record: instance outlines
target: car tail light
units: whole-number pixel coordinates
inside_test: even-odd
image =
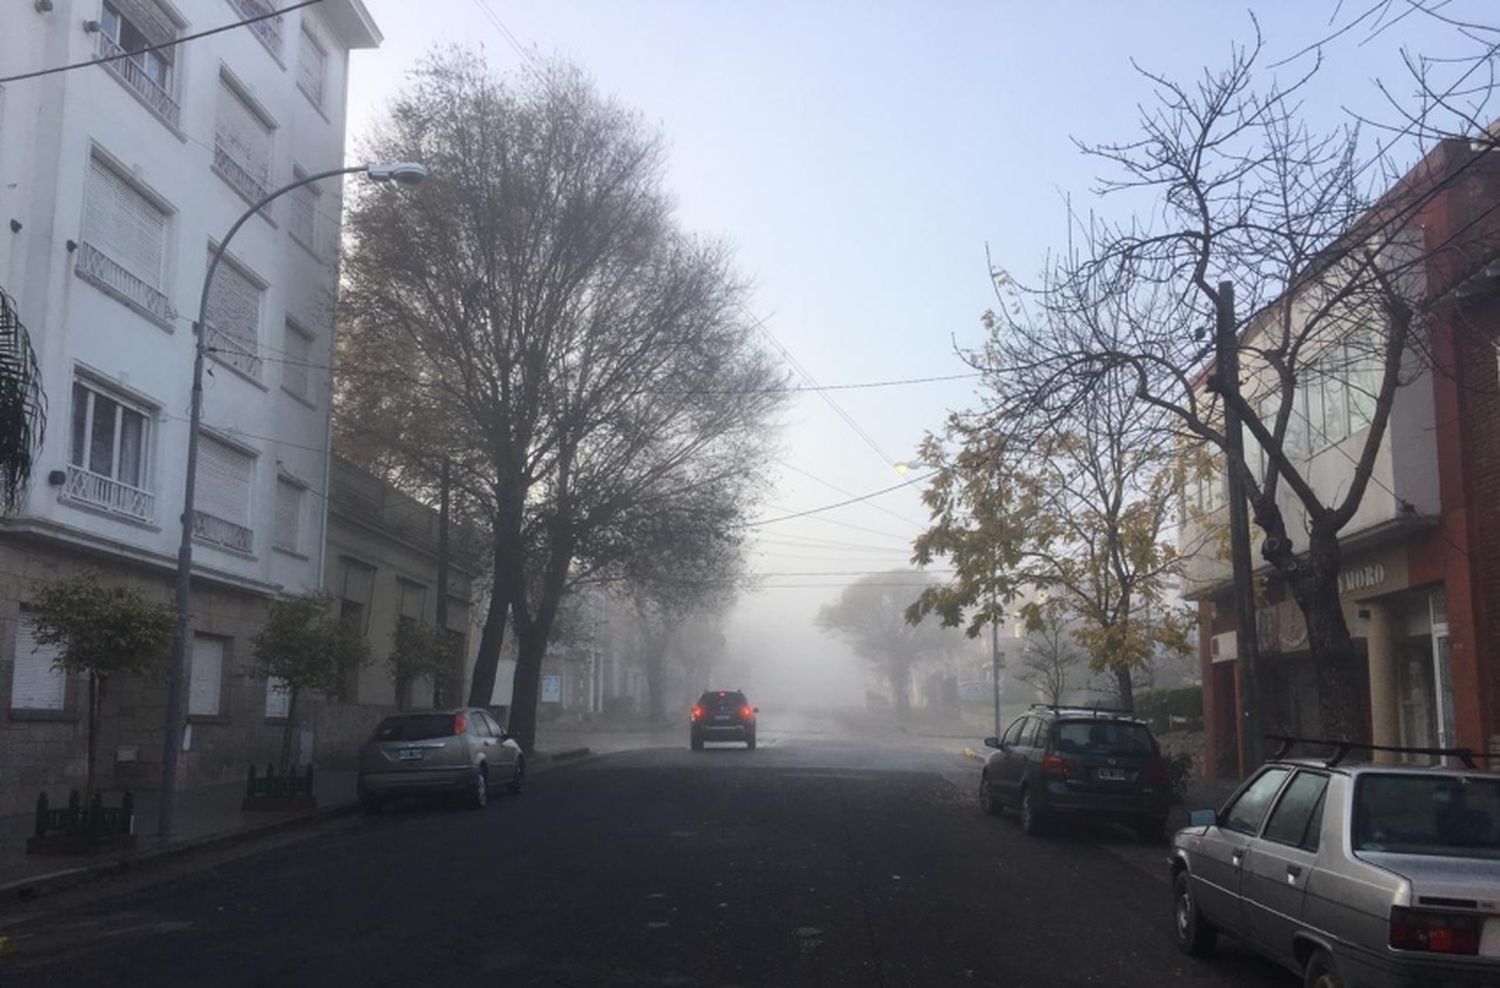
[[[1169,775],[1167,763],[1161,759],[1154,759],[1146,765],[1143,773],[1146,780],[1153,784],[1166,786],[1169,782]]]
[[[742,718],[749,718],[752,714],[752,709],[748,705],[742,708],[741,713]]]
[[[461,735],[465,733],[467,724],[467,718],[465,714],[460,712],[454,715],[453,726],[453,735]]]
[[[1067,776],[1075,776],[1079,774],[1078,764],[1074,761],[1055,754],[1049,754],[1044,757],[1041,763],[1041,772],[1046,775]]]
[[[703,713],[701,706],[695,706],[692,708],[691,715],[692,719],[696,720],[701,718]]]
[[[1389,946],[1403,950],[1466,955],[1478,955],[1480,942],[1480,918],[1474,915],[1419,912],[1403,907],[1393,907],[1390,916]]]

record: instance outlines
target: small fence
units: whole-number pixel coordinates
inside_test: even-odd
[[[70,795],[67,807],[52,809],[44,791],[37,799],[34,836],[39,840],[53,835],[90,839],[133,835],[133,796],[127,792],[120,807],[105,806],[101,795],[96,793],[87,807],[83,805],[80,795],[75,789]]]
[[[264,775],[258,775],[253,764],[248,770],[246,789],[246,800],[313,798],[313,766],[308,765],[300,775],[295,766],[282,775],[277,775],[273,765],[268,765]]]

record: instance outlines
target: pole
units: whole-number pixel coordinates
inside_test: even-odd
[[[995,607],[995,595],[992,589],[991,594],[992,619],[991,624],[992,680],[995,737],[1000,737],[1002,732],[1001,717],[1001,694],[999,636],[998,635],[1000,616]]]
[[[190,618],[192,548],[196,470],[202,412],[204,359],[206,352],[207,309],[214,275],[230,242],[243,225],[274,199],[294,189],[329,177],[368,170],[366,165],[324,171],[301,178],[268,194],[238,218],[212,254],[203,284],[197,318],[193,325],[195,344],[184,492],[175,589],[176,622],[167,679],[161,783],[157,835],[163,838],[171,836],[174,823],[177,774],[184,722],[182,687],[185,676]]]
[[[451,459],[445,456],[441,472],[438,540],[436,622],[441,642],[446,646],[448,637],[449,537],[449,527],[451,484]],[[443,705],[443,681],[439,680],[433,683],[433,704],[435,708]],[[450,668],[449,675],[454,675]]]
[[[1260,765],[1260,732],[1258,676],[1258,648],[1248,509],[1243,476],[1244,452],[1241,418],[1230,397],[1238,398],[1240,392],[1238,343],[1235,321],[1233,282],[1221,281],[1219,285],[1216,313],[1216,360],[1218,368],[1218,386],[1224,399],[1226,471],[1232,565],[1232,589],[1236,618],[1236,654],[1240,679],[1239,769],[1243,776]]]

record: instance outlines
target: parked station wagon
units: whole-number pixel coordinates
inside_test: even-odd
[[[1220,932],[1235,936],[1303,977],[1310,988],[1500,986],[1500,775],[1476,770],[1469,752],[1441,752],[1464,760],[1464,767],[1420,767],[1392,764],[1345,764],[1351,746],[1340,744],[1330,759],[1288,759],[1282,751],[1242,785],[1221,810],[1194,812],[1191,825],[1175,834],[1171,858],[1177,940],[1185,953],[1208,953]],[[1439,754],[1432,749],[1382,749]]]

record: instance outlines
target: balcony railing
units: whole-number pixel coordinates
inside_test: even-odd
[[[154,519],[154,494],[78,466],[69,464],[61,494],[67,499],[89,505],[136,520],[149,522]]]
[[[101,31],[96,34],[98,57],[112,59],[104,64],[119,80],[138,95],[150,108],[174,127],[178,126],[179,106],[171,94],[150,77],[136,60],[119,57],[126,51],[112,38]]]
[[[253,530],[200,510],[193,511],[193,537],[198,540],[248,554],[253,551]]]
[[[220,330],[210,323],[208,327],[207,345],[210,354],[220,361],[238,370],[257,381],[261,379],[263,362],[258,353],[258,347],[254,341],[230,334]]]
[[[81,242],[77,251],[75,270],[80,276],[137,307],[162,322],[170,324],[178,315],[165,294],[119,265],[90,243]]]
[[[280,15],[248,25],[279,60],[283,52],[282,19]],[[230,0],[231,4],[246,18],[258,17],[272,12],[277,9],[275,4],[269,0]]]
[[[235,190],[251,203],[257,203],[266,196],[270,190],[265,181],[256,177],[243,167],[226,147],[221,139],[216,139],[214,151],[214,167]],[[268,215],[270,211],[269,205],[261,210],[261,215]]]

